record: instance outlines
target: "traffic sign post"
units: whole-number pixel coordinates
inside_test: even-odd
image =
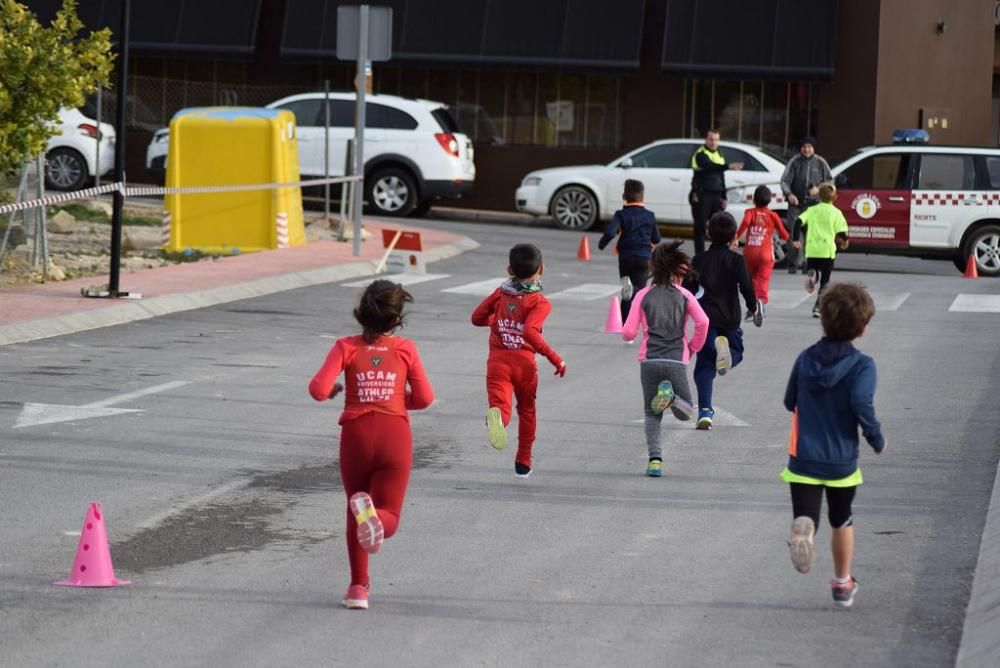
[[[361,6],[338,6],[337,25],[337,58],[343,60],[356,60],[357,72],[355,81],[356,97],[354,155],[354,174],[364,176],[364,133],[366,113],[366,64],[372,61],[383,61],[391,59],[391,39],[392,9],[388,7]],[[364,179],[354,181],[353,212],[353,255],[360,256],[361,230],[361,221],[363,205]]]

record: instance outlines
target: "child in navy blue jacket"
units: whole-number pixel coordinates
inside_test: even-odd
[[[789,445],[789,461],[780,478],[790,484],[794,518],[789,546],[793,564],[799,572],[807,573],[815,559],[813,537],[819,522],[822,499],[825,490],[832,535],[834,574],[831,584],[834,605],[847,608],[852,605],[858,586],[850,572],[854,543],[852,504],[857,486],[863,482],[859,465],[859,429],[876,453],[881,454],[887,446],[873,404],[876,387],[876,367],[873,359],[857,350],[851,342],[864,334],[875,310],[871,296],[860,285],[838,284],[830,287],[820,300],[820,314],[825,337],[799,355],[792,370],[784,398],[785,407],[793,413],[793,425]]]
[[[619,271],[622,286],[621,293],[621,313],[623,322],[627,320],[631,304],[633,293],[646,287],[649,276],[649,264],[653,247],[660,242],[661,238],[654,214],[644,207],[644,186],[642,182],[634,179],[627,179],[624,183],[623,208],[616,212],[606,231],[599,241],[599,249],[603,250],[619,234],[617,243]]]

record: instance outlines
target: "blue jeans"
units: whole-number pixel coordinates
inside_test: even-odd
[[[731,352],[732,366],[736,367],[742,361],[744,349],[742,329],[726,330],[710,325],[704,346],[697,354],[693,375],[697,391],[699,409],[708,409],[712,408],[713,383],[716,375],[717,350],[715,344],[716,337],[723,336],[727,338]]]

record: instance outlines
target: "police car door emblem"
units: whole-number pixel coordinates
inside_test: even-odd
[[[383,358],[374,356],[369,359],[374,367],[378,367],[381,363]]]

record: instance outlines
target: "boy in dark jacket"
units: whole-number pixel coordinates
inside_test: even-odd
[[[793,367],[784,398],[785,407],[794,414],[789,446],[789,461],[780,478],[790,484],[794,518],[789,546],[793,564],[799,572],[807,573],[815,559],[813,537],[819,522],[822,499],[825,490],[831,527],[834,574],[831,584],[834,605],[845,608],[851,607],[858,587],[850,572],[854,542],[852,503],[857,487],[863,480],[858,464],[859,450],[858,427],[877,455],[887,447],[873,405],[876,382],[876,368],[873,359],[857,350],[851,342],[864,334],[874,313],[874,304],[869,294],[860,285],[838,284],[830,287],[822,297],[820,307],[824,338],[800,354]]]
[[[649,276],[649,263],[653,247],[661,241],[660,235],[654,214],[644,207],[644,185],[640,180],[628,179],[624,182],[623,195],[624,207],[616,212],[606,231],[599,241],[598,246],[601,251],[618,235],[617,242],[619,273],[622,286],[620,302],[622,321],[627,321],[633,293],[646,287]]]
[[[738,298],[742,294],[748,311],[754,314],[754,324],[759,327],[762,321],[752,281],[744,257],[731,248],[737,231],[736,220],[727,212],[719,212],[712,216],[708,225],[708,235],[712,243],[707,251],[693,258],[692,263],[696,273],[695,278],[684,281],[684,287],[699,297],[699,302],[709,319],[709,329],[704,347],[698,352],[693,375],[697,389],[699,409],[696,429],[711,430],[715,413],[712,403],[713,385],[716,374],[722,376],[742,361],[744,349],[741,325],[743,315]]]

